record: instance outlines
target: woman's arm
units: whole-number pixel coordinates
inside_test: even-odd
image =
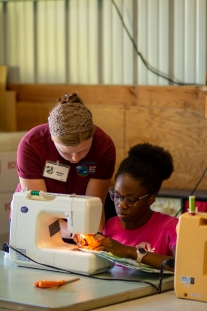
[[[27,190],[25,189],[32,190],[39,190],[39,191],[41,190],[47,192],[46,184],[45,183],[44,179],[26,179],[19,177],[21,188]]]
[[[105,219],[104,211],[103,206],[110,184],[110,179],[106,180],[92,179],[90,179],[88,184],[87,187],[85,195],[90,196],[98,197],[101,199],[102,203],[102,213],[101,217],[100,224],[97,231],[102,233],[104,227]],[[67,239],[71,238],[70,233],[67,228],[67,223],[63,220],[59,219],[59,221],[61,229],[61,233],[62,237]],[[92,236],[89,231],[89,234],[84,236],[86,241],[89,245],[94,242],[94,238]],[[104,238],[100,235],[96,235],[96,238]],[[77,242],[77,236],[73,239]]]
[[[124,245],[117,241],[110,238],[106,238],[99,240],[86,247],[86,248],[99,251],[106,251],[110,252],[115,255],[124,258],[130,258],[134,260],[138,259],[137,258],[137,251],[136,247]],[[148,252],[146,256],[143,257],[142,262],[144,264],[148,265],[157,269],[160,269],[163,262],[168,259],[172,258],[172,257],[163,255],[155,254],[157,253]],[[165,266],[164,270],[168,270],[172,271],[174,270],[170,268],[166,266]],[[173,252],[173,258],[175,255],[175,246],[172,251]]]
[[[87,186],[86,192],[85,194],[89,196],[99,197],[101,199],[102,203],[102,214],[100,224],[98,230],[98,232],[102,232],[104,227],[105,221],[104,207],[103,209],[105,199],[110,186],[110,183],[111,179],[104,180],[96,179],[91,178]]]
[[[175,246],[172,251],[173,255],[172,257],[168,256],[157,254],[150,252],[146,253],[148,254],[142,258],[142,263],[149,266],[153,267],[157,269],[160,269],[164,261],[173,257],[175,257]],[[129,258],[131,258],[135,260],[137,259],[137,252],[136,247],[127,246],[132,249],[130,250],[129,248]],[[165,270],[169,270],[173,271],[174,270],[170,268],[166,266],[165,265]],[[130,254],[131,251],[131,256]]]

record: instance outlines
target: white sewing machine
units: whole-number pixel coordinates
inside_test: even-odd
[[[67,219],[68,230],[72,233],[81,234],[93,233],[97,232],[101,217],[102,207],[102,203],[100,199],[95,197],[72,195],[67,195],[48,193],[44,193],[40,191],[25,191],[27,192],[14,193],[11,206],[12,210],[12,217],[10,231],[10,246],[18,250],[35,261],[58,268],[65,269],[73,272],[85,274],[94,274],[109,270],[115,265],[106,259],[78,250],[74,250],[74,244],[68,244],[63,242],[60,231],[60,227],[58,219]],[[10,261],[20,266],[24,266],[33,267],[41,269],[48,269],[43,266],[33,262],[10,248],[9,255]]]
[[[207,302],[207,213],[195,213],[193,214],[185,213],[180,216],[179,221],[177,228],[177,234],[178,234],[176,250],[175,267],[175,277],[174,282],[175,292],[177,297],[182,298]]]

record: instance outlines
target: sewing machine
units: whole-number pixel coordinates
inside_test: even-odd
[[[185,213],[180,216],[179,221],[177,228],[177,234],[178,234],[176,250],[175,267],[175,278],[174,284],[176,296],[180,298],[184,298],[194,300],[203,301],[207,302],[207,213],[198,213]]]
[[[103,258],[78,250],[76,245],[64,243],[61,236],[59,221],[58,219],[67,219],[67,227],[70,232],[76,234],[82,234],[97,233],[102,211],[102,203],[99,198],[86,196],[45,193],[41,191],[26,191],[22,192],[14,193],[11,205],[12,213],[12,217],[10,231],[10,246],[16,249],[37,262],[54,267],[64,269],[69,271],[88,275],[98,273],[109,270],[114,264]],[[54,269],[52,268],[43,266],[33,262],[17,252],[10,248],[9,255],[10,261],[20,266],[24,266],[33,267],[41,269]]]

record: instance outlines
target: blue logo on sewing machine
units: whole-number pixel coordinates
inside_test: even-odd
[[[26,213],[28,212],[28,208],[26,206],[22,206],[21,208],[21,212]]]

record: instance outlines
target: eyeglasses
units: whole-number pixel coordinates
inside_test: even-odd
[[[121,200],[122,199],[124,200],[127,206],[129,206],[134,207],[138,201],[150,195],[150,194],[145,195],[141,197],[137,198],[130,196],[131,195],[122,196],[116,191],[113,189],[111,190],[109,190],[110,197],[115,203],[119,203]]]

